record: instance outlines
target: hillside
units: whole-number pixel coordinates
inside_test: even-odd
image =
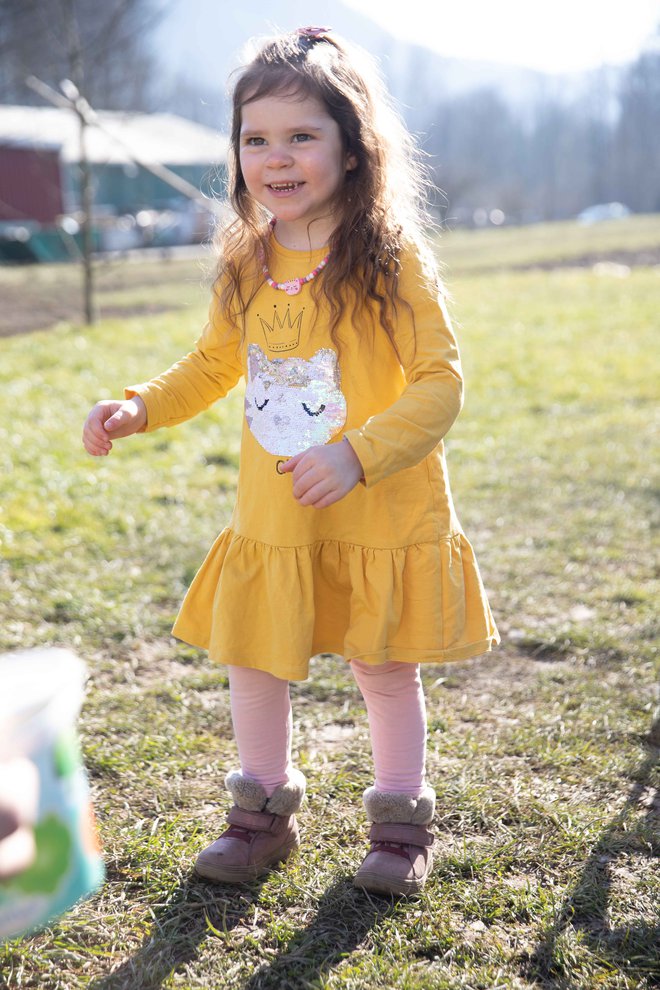
[[[248,39],[310,23],[328,25],[374,54],[379,60],[391,91],[402,106],[410,126],[414,128],[424,124],[423,110],[439,95],[450,96],[488,86],[494,87],[514,106],[528,106],[541,95],[567,96],[584,86],[590,73],[552,76],[526,68],[490,62],[442,57],[432,50],[402,41],[381,28],[375,21],[363,16],[339,0],[306,3],[301,0],[283,0],[265,13],[261,0],[247,0],[233,9],[231,18],[226,17],[223,6],[212,0],[190,0],[186,3],[163,2],[163,16],[155,35],[155,53],[161,63],[166,82],[163,88],[164,98],[195,103],[190,109],[200,121],[217,124],[225,119],[224,92],[229,73],[240,64],[240,53]],[[197,90],[204,93],[204,105],[193,94]]]

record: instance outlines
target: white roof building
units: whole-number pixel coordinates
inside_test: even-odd
[[[172,114],[157,114],[98,111],[86,131],[86,156],[91,165],[94,208],[96,215],[118,215],[148,210],[180,209],[182,202],[196,200],[196,208],[213,213],[221,212],[228,143],[227,135]],[[81,200],[79,161],[81,157],[80,120],[75,112],[65,108],[13,106],[0,105],[0,221],[31,220],[43,223],[54,223],[59,215],[79,211]]]
[[[101,164],[127,164],[134,160],[147,164],[184,165],[221,165],[227,160],[228,137],[207,127],[172,114],[162,113],[132,113],[109,111],[98,111],[97,116],[102,127],[90,126],[87,131],[87,154],[90,161]],[[80,130],[78,116],[70,110],[48,107],[0,106],[0,145],[41,148],[60,149],[61,160],[65,163],[74,163],[80,160]]]

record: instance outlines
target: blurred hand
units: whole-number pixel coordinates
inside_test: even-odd
[[[39,780],[37,768],[28,758],[18,758],[0,762],[0,882],[25,871],[34,862],[36,851],[33,828],[36,820],[38,802]]]
[[[147,409],[142,399],[137,396],[131,399],[122,401],[112,400],[103,400],[95,405],[86,419],[83,430],[83,444],[87,452],[93,456],[106,456],[112,448],[112,440],[132,435],[142,430],[147,423]]]
[[[281,468],[281,473],[293,473],[293,494],[300,505],[313,507],[319,509],[330,505],[340,500],[356,486],[363,476],[362,466],[350,443],[345,439],[338,443],[314,446],[285,462]]]

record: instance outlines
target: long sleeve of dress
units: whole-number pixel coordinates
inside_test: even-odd
[[[367,488],[393,473],[418,464],[434,449],[449,430],[461,409],[463,396],[461,367],[457,346],[443,297],[425,287],[419,261],[408,256],[400,277],[400,295],[411,304],[412,314],[405,304],[399,303],[395,339],[407,385],[400,396],[389,408],[372,416],[360,428],[347,431],[345,435],[362,464]]]
[[[164,426],[173,426],[190,419],[222,397],[236,384],[243,373],[238,332],[230,331],[219,315],[217,304],[214,298],[210,308],[208,321],[193,350],[162,374],[148,382],[125,388],[126,399],[139,395],[147,407],[147,424],[144,432],[150,432]]]

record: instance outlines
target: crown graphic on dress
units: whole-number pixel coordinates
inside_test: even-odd
[[[291,350],[298,346],[300,339],[301,327],[304,309],[292,320],[289,304],[282,319],[277,311],[277,307],[275,303],[272,324],[258,314],[264,333],[269,350],[278,352]]]

